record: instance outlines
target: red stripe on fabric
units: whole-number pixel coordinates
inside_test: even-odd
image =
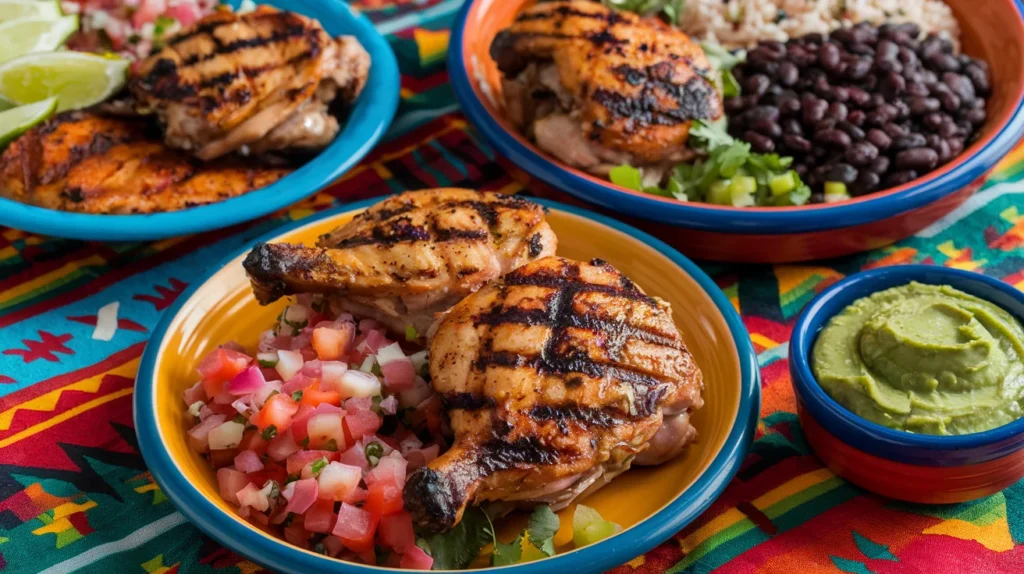
[[[31,254],[22,254],[31,265],[28,269],[0,281],[0,291],[12,288],[20,284],[27,282],[70,263],[98,255],[107,262],[118,254],[103,244],[92,244],[70,251],[55,259],[39,262],[32,260]]]
[[[95,376],[128,362],[140,356],[145,346],[145,342],[139,342],[123,350],[117,352],[100,362],[75,371],[56,376],[0,398],[0,411],[6,410],[61,387]]]
[[[121,268],[113,269],[81,287],[10,313],[0,317],[0,327],[5,327],[42,313],[68,304],[99,292],[105,288],[121,280],[177,258],[198,248],[209,245],[236,233],[246,226],[236,227],[195,236],[177,245]]]

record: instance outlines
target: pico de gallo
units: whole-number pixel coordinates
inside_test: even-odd
[[[239,515],[256,524],[277,530],[291,544],[338,558],[409,569],[430,569],[434,561],[417,543],[411,518],[404,508],[402,493],[407,474],[437,457],[445,443],[441,403],[426,381],[426,352],[407,341],[393,341],[379,323],[345,314],[332,317],[321,301],[305,295],[283,311],[274,329],[262,333],[254,353],[235,343],[221,345],[203,358],[197,368],[200,380],[183,394],[193,425],[188,432],[191,447],[207,456],[215,469],[222,498],[237,506]]]

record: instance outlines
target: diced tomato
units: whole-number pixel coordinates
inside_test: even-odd
[[[238,506],[239,502],[236,494],[245,487],[250,482],[248,476],[238,470],[227,468],[222,468],[217,470],[216,475],[221,496],[227,501]]]
[[[263,470],[253,473],[247,475],[250,481],[262,487],[268,480],[273,480],[282,485],[287,477],[287,473],[285,467],[274,461],[267,460]]]
[[[240,449],[253,451],[260,455],[266,454],[269,442],[263,439],[259,431],[251,429],[246,431],[240,444]]]
[[[386,338],[384,330],[371,330],[367,332],[367,336],[364,342],[366,347],[370,354],[374,354],[382,347],[389,345],[392,342]]]
[[[252,359],[244,353],[222,347],[218,347],[204,358],[196,368],[202,378],[203,387],[208,397],[215,397],[221,393],[225,384],[246,368]]]
[[[431,570],[433,563],[433,558],[425,553],[422,549],[414,545],[407,550],[402,556],[400,563],[400,567],[404,569],[419,570]]]
[[[210,450],[210,457],[211,465],[216,469],[233,465],[234,459],[239,452],[239,448],[231,448],[229,449]]]
[[[355,332],[354,324],[346,323],[334,323],[329,326],[317,326],[312,333],[312,345],[319,359],[323,361],[339,360],[345,356],[354,338]]]
[[[202,13],[198,5],[193,3],[179,3],[168,6],[166,10],[165,15],[178,21],[182,27],[186,27],[190,26],[202,17]]]
[[[363,508],[376,516],[384,516],[402,511],[404,507],[402,495],[402,487],[391,481],[379,481],[369,485],[367,498]]]
[[[290,428],[297,442],[301,445],[308,437],[307,426],[308,420],[314,412],[314,408],[309,405],[304,405],[300,404],[298,409],[292,420],[292,425]]]
[[[263,408],[249,420],[252,424],[256,425],[261,432],[273,425],[279,434],[291,427],[292,417],[298,412],[298,405],[288,396],[282,393],[279,393],[269,398]]]
[[[416,373],[412,362],[407,358],[401,358],[382,365],[381,369],[384,379],[385,384],[390,391],[396,392],[400,392],[408,390],[414,387],[415,383]]]
[[[288,430],[277,434],[270,442],[267,449],[267,453],[270,458],[276,461],[284,461],[293,454],[303,449],[295,440],[289,428]]]
[[[319,387],[319,381],[313,379],[314,383],[302,390],[303,394],[300,402],[305,405],[316,406],[323,404],[328,404],[336,406],[340,406],[341,402],[341,397],[339,393],[335,391],[321,391]]]
[[[317,378],[298,373],[291,377],[281,388],[281,392],[290,396],[296,391],[303,390],[307,387],[315,383],[318,385],[319,382]]]
[[[342,503],[337,522],[332,533],[340,538],[346,547],[358,553],[373,549],[375,532],[379,521],[379,516],[368,511],[346,503]]]
[[[364,470],[368,470],[369,464],[366,458],[364,448],[361,441],[356,441],[351,448],[340,454],[338,461],[353,466],[357,466]]]
[[[318,500],[305,512],[304,527],[311,532],[328,533],[332,531],[338,516],[334,511],[334,500]]]
[[[415,535],[412,522],[411,515],[407,512],[402,511],[394,514],[382,517],[378,531],[378,536],[381,544],[398,552],[403,553],[410,547],[415,545]]]
[[[158,16],[162,15],[167,9],[167,0],[141,0],[131,17],[133,26],[137,29],[139,29],[146,24],[155,22]]]
[[[283,529],[283,534],[286,541],[301,548],[308,548],[308,542],[310,537],[310,533],[299,520],[299,518],[294,518],[292,523]]]
[[[290,455],[287,460],[286,468],[289,475],[298,475],[311,463],[321,458],[325,458],[329,461],[333,461],[338,460],[338,453],[324,450],[303,450]]]
[[[381,418],[377,414],[372,411],[356,411],[348,412],[344,418],[346,428],[353,439],[358,439],[364,436],[375,433],[380,427],[382,423]]]
[[[379,460],[377,466],[366,475],[365,480],[368,486],[378,482],[391,483],[395,484],[400,488],[404,487],[407,474],[407,461],[397,452],[393,452]]]

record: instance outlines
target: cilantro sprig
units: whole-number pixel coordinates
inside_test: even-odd
[[[435,569],[463,569],[473,563],[488,544],[493,544],[490,560],[491,566],[502,566],[514,564],[544,556],[553,556],[555,552],[553,539],[560,526],[558,516],[547,506],[538,506],[532,513],[527,526],[515,539],[508,543],[501,542],[497,538],[492,521],[485,511],[477,507],[468,509],[459,523],[450,531],[432,536],[417,543],[433,556]]]

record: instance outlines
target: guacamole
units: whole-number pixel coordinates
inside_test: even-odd
[[[948,286],[925,285],[917,282],[879,292],[858,300],[832,319],[821,332],[813,348],[812,365],[817,381],[831,397],[857,415],[884,426],[922,434],[957,435],[991,430],[1024,416],[1024,326],[1001,307]]]

